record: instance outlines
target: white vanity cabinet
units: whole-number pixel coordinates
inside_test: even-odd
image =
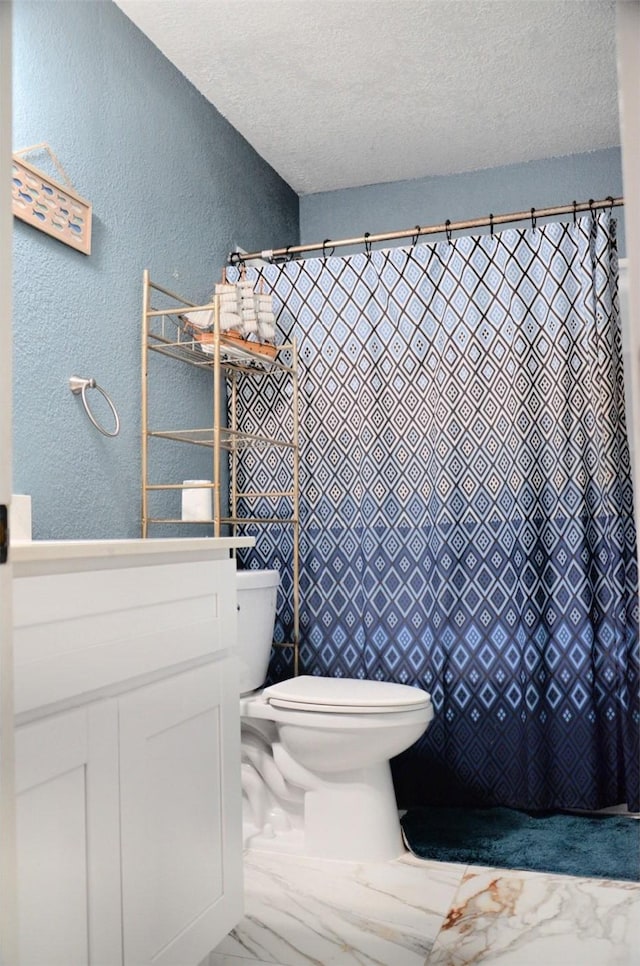
[[[19,858],[19,937],[22,966],[83,966],[90,962],[108,965],[121,963],[120,918],[117,711],[113,703],[98,702],[89,706],[54,714],[16,728],[17,847]]]
[[[174,676],[125,696],[119,701],[123,921],[125,964],[151,963],[167,966],[197,963],[229,932],[241,917],[241,871],[235,867],[241,859],[241,802],[236,790],[240,758],[239,727],[227,706],[231,701],[238,706],[238,695],[215,663]]]
[[[196,966],[242,917],[242,876],[239,701],[233,648],[235,641],[235,562],[228,557],[228,546],[249,541],[223,539],[130,541],[85,545],[84,553],[51,549],[48,559],[45,544],[14,552],[14,619],[18,868],[21,966],[143,966],[150,963],[177,966]]]

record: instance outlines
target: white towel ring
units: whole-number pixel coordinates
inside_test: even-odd
[[[114,404],[109,396],[104,389],[97,384],[94,378],[86,378],[75,376],[69,378],[69,384],[71,392],[75,395],[80,394],[87,415],[91,422],[99,432],[108,437],[114,437],[118,435],[120,430],[120,423],[118,414]],[[114,419],[114,429],[110,431],[101,426],[95,418],[88,404],[86,397],[86,393],[87,389],[96,389],[104,398],[112,411]]]

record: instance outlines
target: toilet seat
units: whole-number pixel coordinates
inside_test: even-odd
[[[425,691],[402,684],[366,680],[309,676],[299,676],[265,688],[262,697],[275,708],[341,714],[380,714],[416,710],[431,705],[430,695]]]

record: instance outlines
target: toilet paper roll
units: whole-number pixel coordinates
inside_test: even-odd
[[[211,484],[211,480],[184,480],[183,484],[188,488],[182,489],[182,521],[210,521],[212,517],[212,492],[210,488],[206,488],[203,484]]]
[[[12,494],[11,501],[10,534],[11,543],[16,542],[30,541],[32,538],[32,526],[31,495]]]

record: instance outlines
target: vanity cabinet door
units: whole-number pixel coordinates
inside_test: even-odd
[[[211,663],[137,689],[119,699],[121,824],[124,956],[125,966],[140,966],[144,964],[196,966],[242,917],[242,861],[239,724],[238,692],[234,669],[224,652]]]
[[[20,966],[117,966],[122,962],[120,912],[117,729],[117,708],[113,702],[98,703],[47,717],[16,728],[17,845]]]

